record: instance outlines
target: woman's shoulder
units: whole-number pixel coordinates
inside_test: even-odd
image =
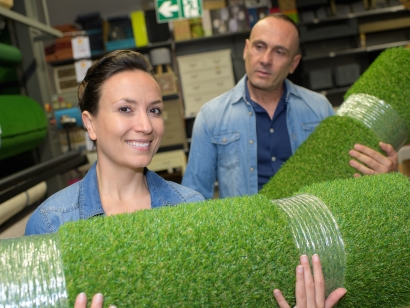
[[[55,193],[48,198],[41,204],[39,208],[43,211],[59,211],[59,212],[68,210],[72,210],[73,207],[78,207],[78,200],[80,192],[80,182],[77,182]]]
[[[77,182],[55,193],[48,198],[34,211],[27,222],[25,234],[27,235],[49,233],[56,232],[62,224],[68,221],[74,221],[79,219],[79,205],[78,198],[79,200],[80,183]]]
[[[147,180],[151,196],[151,201],[152,207],[157,207],[167,205],[175,205],[180,203],[184,203],[200,201],[204,200],[204,197],[198,192],[187,187],[181,185],[172,181],[168,181],[164,179],[153,171],[147,170],[146,175]]]
[[[173,189],[177,191],[183,196],[187,203],[188,202],[201,201],[205,199],[200,193],[192,189],[174,182],[168,181],[167,180],[168,185],[170,185]]]

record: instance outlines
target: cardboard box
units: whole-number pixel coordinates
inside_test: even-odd
[[[191,33],[191,28],[190,23],[188,19],[184,20],[178,20],[173,22],[173,24],[174,40],[177,41],[188,40],[192,38]]]
[[[2,7],[6,7],[4,8],[10,9],[12,8],[14,4],[13,0],[0,0],[0,6]]]
[[[278,5],[279,7],[282,12],[284,11],[295,10],[297,9],[296,0],[278,0]]]
[[[223,8],[227,6],[225,0],[203,0],[203,9],[206,9],[210,10]]]

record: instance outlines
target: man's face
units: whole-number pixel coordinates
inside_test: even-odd
[[[243,57],[245,61],[245,67],[249,82],[251,87],[261,90],[270,91],[279,90],[289,73],[293,73],[297,66],[301,56],[297,53],[299,42],[298,33],[294,26],[289,22],[278,18],[268,17],[257,23],[252,30],[249,40],[246,41]]]

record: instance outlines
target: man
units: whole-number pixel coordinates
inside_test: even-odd
[[[245,46],[243,56],[245,63],[246,74],[233,89],[207,103],[202,107],[195,120],[188,163],[182,184],[199,192],[206,198],[212,198],[214,193],[214,182],[218,181],[219,194],[220,198],[257,193],[262,187],[279,169],[324,118],[333,115],[332,106],[324,96],[294,84],[287,79],[288,74],[293,74],[301,58],[299,51],[299,31],[296,24],[285,14],[275,14],[266,17],[255,24]],[[355,145],[349,154],[363,164],[351,160],[350,165],[365,175],[397,170],[398,155],[391,146],[381,143],[380,148],[387,153],[387,157],[363,145]]]

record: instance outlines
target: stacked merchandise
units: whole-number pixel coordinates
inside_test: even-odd
[[[100,54],[104,52],[103,29],[103,21],[100,16],[99,12],[91,12],[93,13],[82,14],[77,16],[75,22],[81,25],[81,28],[86,31],[86,34],[89,38],[90,47],[92,55],[96,55]]]
[[[79,30],[75,25],[69,24],[62,25],[58,25],[53,27],[63,32],[63,37],[55,39],[55,44],[52,45],[45,48],[46,61],[49,62],[57,61],[61,60],[72,59],[73,57],[72,42],[71,44],[72,35],[78,32]]]

